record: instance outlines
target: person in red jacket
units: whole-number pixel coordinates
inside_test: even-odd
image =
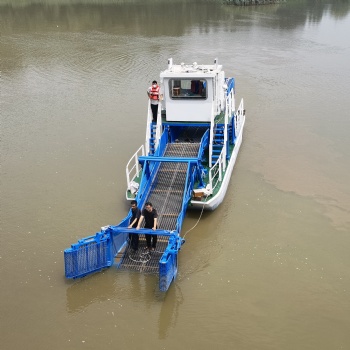
[[[157,122],[158,109],[159,101],[161,98],[160,88],[155,79],[152,83],[152,86],[148,88],[147,93],[150,99],[151,108],[152,112],[153,122]]]

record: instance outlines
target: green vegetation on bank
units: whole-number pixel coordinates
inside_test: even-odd
[[[286,2],[286,0],[224,0],[224,3],[239,6],[259,5],[276,4],[283,2]]]

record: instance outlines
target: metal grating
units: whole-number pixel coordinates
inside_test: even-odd
[[[145,235],[140,233],[139,242],[139,249],[135,253],[129,245],[125,250],[122,263],[119,268],[137,271],[144,273],[158,273],[159,269],[159,261],[165,250],[168,244],[168,236],[158,236],[157,245],[156,250],[149,252],[146,245]]]
[[[148,200],[153,204],[153,207],[157,209],[158,215],[158,224],[159,228],[167,230],[175,230],[178,216],[181,210],[188,166],[188,163],[162,163],[154,180]],[[167,145],[164,156],[169,157],[175,157],[196,158],[201,143],[192,143],[182,142],[180,143],[171,143]]]
[[[175,230],[177,218],[181,210],[185,182],[186,182],[187,169],[188,165],[187,163],[162,163],[154,180],[148,199],[156,209],[158,213],[158,227],[167,230]]]
[[[179,157],[196,158],[198,154],[200,143],[176,142],[177,143],[173,143],[167,144],[167,145],[164,156],[171,157]]]

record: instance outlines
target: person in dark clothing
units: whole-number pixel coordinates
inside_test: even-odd
[[[131,204],[131,208],[132,214],[128,228],[136,228],[138,224],[139,220],[141,216],[141,211],[137,206],[137,201],[132,199]],[[138,249],[139,241],[139,236],[140,235],[131,233],[130,232],[129,237],[131,244],[131,248],[135,251],[139,250]]]
[[[150,202],[146,202],[145,205],[144,209],[142,210],[140,219],[138,222],[137,229],[139,229],[144,219],[145,221],[144,229],[145,228],[156,230],[157,229],[157,225],[158,215],[156,209],[155,210]],[[150,234],[146,234],[146,241],[148,250],[155,250],[157,241],[157,235]]]

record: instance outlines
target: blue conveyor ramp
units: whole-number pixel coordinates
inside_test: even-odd
[[[139,161],[142,166],[142,177],[136,199],[140,208],[147,202],[151,202],[158,213],[158,230],[140,228],[139,230],[127,228],[131,213],[116,226],[111,225],[102,228],[100,232],[79,241],[64,251],[65,261],[65,273],[67,278],[77,278],[82,277],[113,265],[119,268],[138,271],[144,273],[159,274],[159,291],[166,291],[177,275],[178,261],[178,253],[184,241],[180,234],[187,207],[191,198],[194,182],[201,182],[203,169],[201,162],[208,143],[208,136],[209,130],[205,132],[199,140],[192,140],[185,142],[179,138],[173,141],[169,129],[163,132],[156,152],[152,155],[139,157]],[[145,234],[157,234],[157,246],[155,251],[149,252],[145,249],[146,245]],[[129,245],[129,233],[139,234],[139,248],[137,252],[133,252]]]

